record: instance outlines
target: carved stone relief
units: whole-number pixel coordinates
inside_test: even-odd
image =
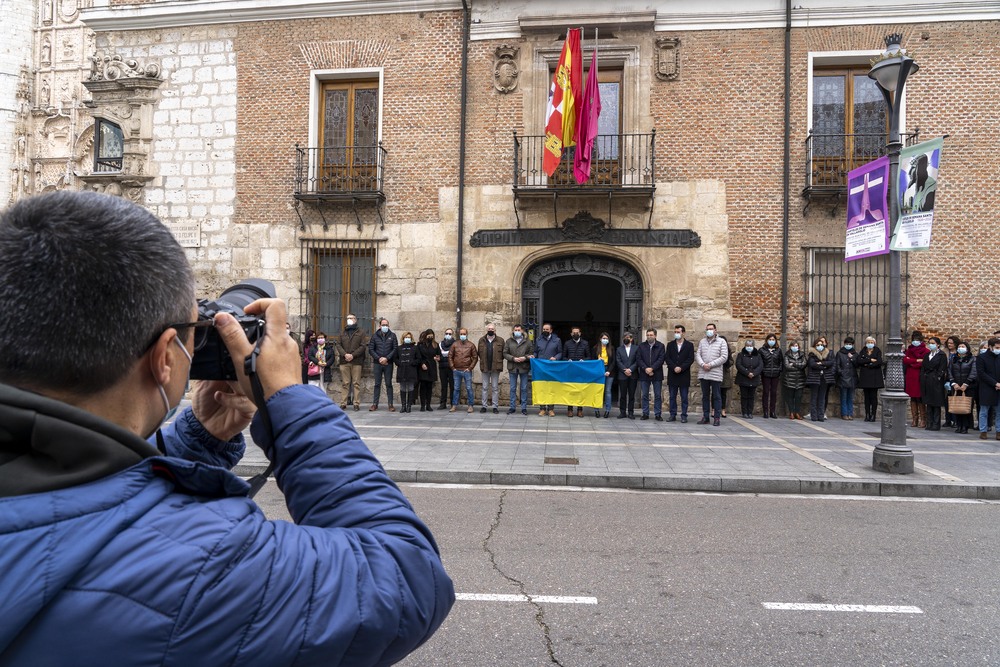
[[[655,74],[658,79],[668,81],[678,80],[680,76],[680,38],[664,38],[656,40],[656,49],[657,57]]]
[[[494,88],[504,94],[512,92],[517,88],[519,71],[517,63],[519,48],[504,46],[496,47],[493,74]]]

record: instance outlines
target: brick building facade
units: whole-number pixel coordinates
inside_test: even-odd
[[[1000,36],[1000,12],[987,3],[925,1],[875,6],[850,0],[822,0],[790,10],[788,63],[784,2],[712,2],[693,10],[679,2],[619,3],[612,15],[598,2],[580,4],[572,17],[555,1],[472,3],[467,14],[455,0],[409,2],[150,2],[21,0],[18,16],[33,16],[32,44],[0,72],[0,90],[6,110],[0,154],[15,155],[0,192],[3,202],[52,188],[94,188],[129,196],[159,214],[188,249],[203,294],[213,294],[240,278],[267,277],[290,304],[294,328],[339,329],[349,309],[367,320],[386,315],[398,331],[466,325],[476,339],[490,320],[504,333],[516,322],[556,321],[558,331],[582,323],[588,336],[684,323],[693,334],[713,320],[732,338],[784,330],[789,337],[885,334],[885,261],[844,262],[843,173],[884,150],[884,117],[865,74],[887,33],[899,32],[921,69],[907,84],[904,126],[922,140],[947,134],[931,251],[908,254],[906,326],[978,340],[1000,326],[994,288],[1000,281],[989,216],[1000,204],[988,151],[1000,118],[1000,78],[992,51]],[[567,26],[583,25],[585,63],[598,33],[606,141],[590,189],[540,178],[536,161],[550,80]],[[98,168],[95,118],[121,128],[122,162]],[[789,75],[789,120],[785,122],[785,66]]]

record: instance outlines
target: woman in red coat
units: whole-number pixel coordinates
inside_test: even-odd
[[[920,372],[923,361],[929,350],[924,343],[922,333],[918,331],[913,331],[911,337],[911,343],[904,352],[903,362],[905,371],[904,382],[905,391],[910,396],[911,418],[912,427],[923,427],[926,423],[926,409],[921,400],[922,395],[920,383]]]

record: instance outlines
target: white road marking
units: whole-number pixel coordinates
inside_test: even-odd
[[[859,478],[859,475],[848,471],[811,453],[810,452],[764,430],[742,419],[733,418],[733,421],[759,434],[797,454],[824,467],[825,468],[845,478]]]
[[[541,603],[564,604],[597,604],[597,597],[549,596],[531,596],[516,594],[490,594],[456,593],[456,600],[473,601],[506,602],[527,602],[531,601]]]
[[[763,602],[763,606],[768,609],[773,610],[806,611],[826,611],[872,613],[919,614],[925,613],[919,607],[911,606],[840,604],[791,603],[785,603]]]

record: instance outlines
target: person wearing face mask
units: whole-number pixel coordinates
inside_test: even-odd
[[[619,398],[619,412],[618,419],[628,418],[634,420],[634,410],[635,394],[638,378],[638,346],[634,344],[633,334],[627,330],[623,336],[622,343],[615,352],[615,364],[617,371]]]
[[[20,200],[0,216],[0,306],[10,320],[0,326],[0,558],[2,564],[4,633],[0,633],[0,661],[6,665],[139,665],[151,662],[173,665],[336,663],[386,664],[402,660],[442,623],[455,598],[432,535],[338,407],[321,390],[301,383],[297,344],[286,334],[287,310],[281,299],[261,299],[246,305],[243,311],[266,322],[254,345],[234,317],[224,312],[201,320],[196,307],[193,272],[172,232],[147,210],[123,198],[91,192],[63,191]],[[289,520],[271,521],[249,496],[250,485],[231,471],[244,454],[246,427],[274,465],[274,481],[284,494]],[[160,428],[180,402],[200,347],[216,336],[234,362],[235,381],[202,380],[191,385],[191,404]],[[73,332],[80,349],[40,352],[24,326],[28,316],[35,326]],[[244,373],[244,359],[255,359],[253,380]],[[58,271],[38,271],[58,256]],[[256,394],[260,413],[246,396]]]
[[[883,372],[884,362],[882,353],[874,337],[868,336],[865,340],[865,347],[854,357],[853,361],[858,373],[858,385],[864,392],[865,422],[875,422],[878,409],[878,391],[884,387],[884,376]]]
[[[762,395],[762,417],[776,419],[777,394],[780,383],[780,378],[783,368],[783,354],[778,344],[776,334],[770,334],[766,337],[765,344],[758,350],[763,364],[763,369],[761,373]]]
[[[977,382],[977,371],[975,358],[970,352],[968,344],[956,338],[955,343],[956,350],[955,355],[948,367],[948,380],[950,384],[950,390],[956,393],[961,392],[966,396],[970,396],[978,391]],[[971,410],[969,414],[952,414],[958,434],[967,434],[972,420]]]
[[[357,318],[354,314],[348,314],[344,330],[335,342],[337,353],[340,359],[340,372],[342,384],[342,396],[340,407],[345,410],[349,402],[353,401],[354,411],[360,410],[361,380],[366,350],[369,342],[365,333],[358,327]]]
[[[920,370],[929,350],[924,343],[924,337],[920,331],[913,331],[910,338],[911,342],[904,352],[903,363],[905,371],[904,378],[904,389],[910,398],[911,418],[911,425],[916,428],[926,428],[926,409],[921,400]]]
[[[368,349],[373,363],[374,386],[373,393],[373,402],[368,411],[377,411],[379,404],[382,384],[384,380],[387,395],[389,412],[395,412],[392,380],[395,357],[397,353],[398,341],[396,334],[390,328],[389,322],[385,317],[379,320],[379,329],[370,337]]]
[[[427,329],[420,334],[417,347],[418,367],[419,396],[421,404],[420,411],[433,411],[432,402],[433,385],[438,379],[439,350],[435,338],[435,332],[431,329]]]
[[[515,414],[518,396],[520,397],[520,407],[522,415],[527,415],[527,406],[528,380],[530,369],[530,359],[533,358],[532,345],[525,334],[524,327],[518,323],[513,329],[511,337],[505,342],[503,356],[507,361],[509,380],[510,403],[508,414]]]
[[[468,340],[468,331],[464,327],[459,329],[459,339],[451,346],[449,354],[449,363],[453,373],[454,381],[454,387],[450,412],[456,412],[459,404],[462,383],[465,383],[467,399],[467,413],[474,413],[473,371],[478,361],[478,355],[477,346]]]
[[[665,347],[656,339],[657,331],[651,328],[646,330],[646,341],[639,346],[638,360],[639,366],[639,383],[641,398],[642,420],[648,420],[650,408],[649,391],[653,389],[653,410],[656,421],[662,421],[662,393],[663,365],[665,361]]]
[[[582,338],[581,331],[578,327],[571,328],[571,335],[569,340],[565,342],[563,352],[563,359],[569,361],[579,361],[589,359],[590,355],[590,347],[588,341]],[[576,417],[584,417],[584,412],[582,407],[576,406]],[[573,418],[574,406],[567,406],[568,416]]]
[[[986,349],[979,354],[976,359],[976,367],[979,403],[979,423],[980,439],[987,439],[988,423],[989,414],[992,409],[996,439],[1000,442],[1000,338],[993,337],[988,340]]]
[[[600,334],[599,342],[593,347],[593,358],[603,362],[605,369],[605,378],[604,409],[603,414],[604,418],[609,418],[612,393],[612,386],[616,378],[615,353],[615,349],[611,344],[610,335],[607,331]],[[595,417],[601,417],[600,411],[595,410]]]
[[[477,353],[478,351],[480,370],[482,374],[482,406],[480,412],[485,413],[491,407],[494,414],[499,414],[499,380],[503,367],[504,339],[496,334],[495,324],[488,324],[485,335],[479,339]]]
[[[558,336],[553,332],[552,325],[546,322],[542,326],[542,331],[535,343],[534,358],[543,359],[553,361],[563,359],[563,348],[562,343]],[[547,415],[551,417],[555,416],[554,405],[539,405],[539,416],[543,416]]]
[[[924,358],[920,368],[921,401],[927,414],[925,430],[939,431],[941,427],[941,412],[947,401],[944,384],[948,376],[948,360],[947,353],[941,350],[941,340],[937,337],[931,337],[928,342],[928,353]]]
[[[737,355],[735,364],[736,368],[736,376],[735,383],[740,387],[741,409],[741,416],[747,419],[753,419],[756,389],[761,384],[761,374],[763,370],[763,362],[753,339],[746,339],[744,349]]]
[[[790,420],[802,419],[801,410],[801,404],[806,382],[806,368],[807,362],[805,354],[797,340],[791,339],[787,350],[784,355],[783,364],[783,380],[786,409]]]
[[[714,409],[713,426],[720,426],[721,411],[723,406],[721,394],[721,388],[723,377],[723,368],[730,358],[730,351],[727,343],[723,337],[717,335],[717,328],[714,323],[706,324],[705,337],[700,340],[695,357],[695,362],[699,369],[699,379],[702,396],[703,417],[698,423],[703,425],[709,423],[710,409]]]
[[[400,388],[401,413],[407,413],[411,412],[418,375],[418,368],[420,361],[418,357],[417,346],[412,333],[407,331],[403,334],[401,342],[396,351],[393,362],[396,366],[396,381]]]
[[[311,345],[315,344],[316,337],[314,329],[307,328],[302,339],[300,353],[300,358],[302,365],[302,384],[308,384],[309,380],[308,372],[309,368],[308,351]]]
[[[669,400],[669,413],[668,421],[672,422],[676,420],[678,411],[677,394],[680,393],[680,401],[681,423],[687,423],[687,419],[691,378],[691,367],[694,362],[695,353],[693,344],[684,338],[686,331],[685,326],[677,324],[674,328],[673,341],[666,344],[665,361]]]
[[[835,360],[829,349],[825,346],[825,338],[818,337],[814,342],[807,355],[807,372],[806,383],[810,388],[810,420],[815,421],[825,421],[825,400],[829,384],[828,378],[833,376]]]
[[[949,366],[953,362],[957,355],[957,345],[961,342],[958,336],[950,335],[944,339],[944,344],[943,351],[947,354]],[[947,428],[955,428],[956,424],[954,416],[948,409],[946,404],[945,411],[945,421],[944,426]]]
[[[440,388],[441,394],[440,399],[439,410],[447,409],[454,387],[454,376],[449,364],[449,351],[455,340],[453,328],[446,329],[442,339],[438,345]]]
[[[307,353],[307,357],[310,363],[314,364],[320,369],[320,373],[310,377],[310,384],[321,388],[326,392],[332,380],[332,369],[335,353],[333,345],[329,344],[326,334],[318,331],[315,344],[311,345]]]
[[[859,353],[855,350],[855,339],[849,336],[844,339],[842,347],[836,354],[835,359],[834,373],[840,393],[840,411],[842,420],[853,420],[854,404],[854,395],[857,385],[857,370],[854,362]]]

